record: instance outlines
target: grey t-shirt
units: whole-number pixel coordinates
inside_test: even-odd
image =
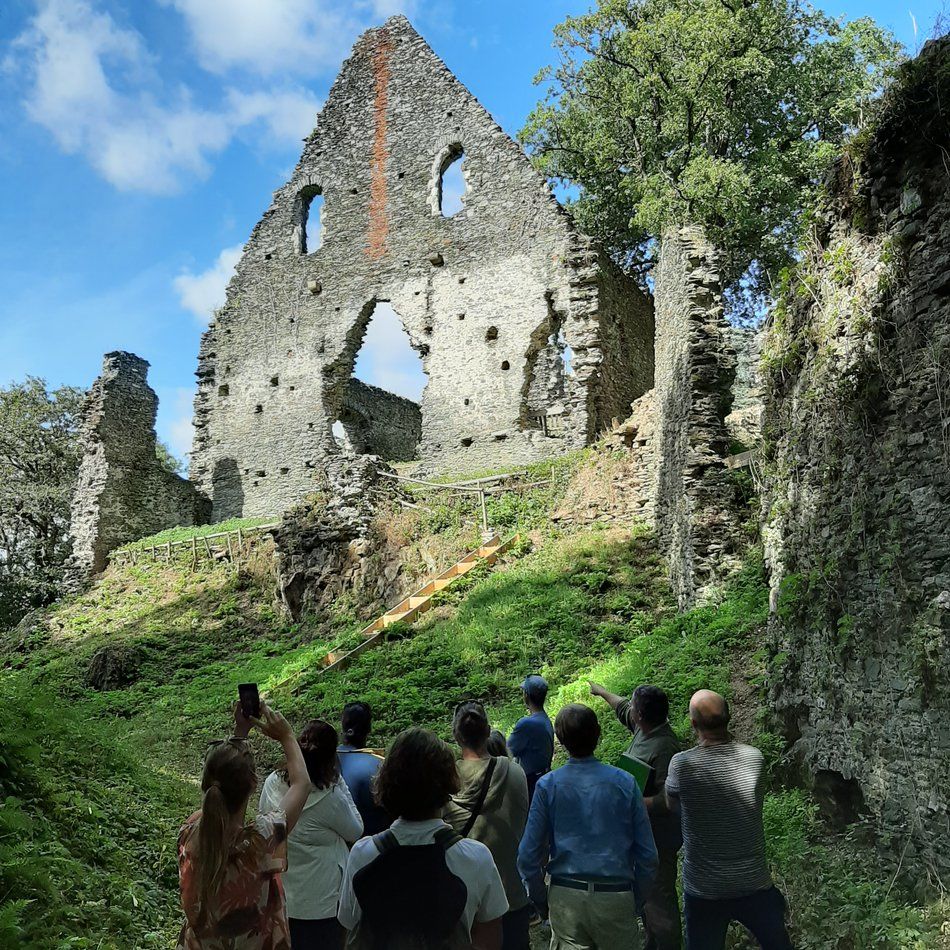
[[[729,742],[723,744],[697,747],[677,754],[671,760],[666,783],[666,792],[679,798],[683,833],[683,889],[690,895],[706,899],[725,899],[743,896],[772,887],[772,881],[766,860],[762,810],[764,794],[762,752],[750,746]]]

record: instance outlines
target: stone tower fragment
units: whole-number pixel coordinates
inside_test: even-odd
[[[148,362],[132,354],[114,351],[104,356],[102,372],[89,391],[84,408],[81,431],[82,455],[78,480],[72,504],[71,521],[75,575],[81,579],[105,569],[109,552],[118,546],[171,527],[205,523],[211,507],[188,481],[169,471],[157,459],[155,424],[158,399],[147,383]]]

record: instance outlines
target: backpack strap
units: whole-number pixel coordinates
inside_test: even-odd
[[[377,834],[372,837],[372,841],[380,855],[398,848],[400,844],[390,829],[386,830]]]
[[[460,833],[462,837],[468,837],[472,830],[474,825],[482,810],[492,779],[497,762],[496,758],[492,757],[486,769],[484,777],[480,788],[478,797],[473,808],[471,809],[469,818]]]
[[[447,824],[435,833],[433,840],[443,848],[443,851],[447,851],[464,838]]]

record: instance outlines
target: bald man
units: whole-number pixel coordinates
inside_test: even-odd
[[[723,950],[729,923],[736,920],[749,930],[764,950],[792,950],[785,924],[785,900],[772,881],[766,860],[762,808],[764,796],[763,757],[758,749],[735,742],[729,731],[729,709],[726,700],[716,692],[700,689],[691,699],[689,713],[698,744],[671,758],[665,791],[670,808],[682,814],[684,914],[687,950]]]

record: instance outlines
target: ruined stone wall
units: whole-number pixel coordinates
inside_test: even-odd
[[[401,16],[364,35],[341,70],[291,180],[280,190],[252,234],[228,290],[227,302],[203,338],[199,363],[192,478],[214,501],[214,517],[279,513],[311,489],[327,459],[338,451],[330,429],[339,415],[358,350],[376,301],[391,301],[427,374],[419,455],[430,467],[461,471],[525,462],[586,444],[651,385],[652,305],[632,281],[601,264],[589,241],[579,234],[524,155]],[[440,213],[441,171],[464,149],[466,188],[463,211],[449,218]],[[305,246],[306,205],[315,193],[322,194],[322,246]],[[558,436],[540,419],[552,399]],[[571,347],[573,372],[566,374],[559,354],[564,345]]]
[[[831,812],[844,820],[866,811],[878,824],[879,840],[919,874],[932,867],[946,880],[950,865],[950,663],[950,194],[947,170],[950,47],[942,40],[905,68],[902,88],[893,94],[865,152],[842,158],[829,185],[826,204],[797,275],[777,309],[766,339],[763,365],[766,396],[764,444],[770,483],[763,504],[773,591],[773,694],[783,730]]]
[[[387,461],[406,461],[414,458],[421,435],[421,410],[419,404],[353,378],[347,389],[340,417],[351,450],[359,454],[375,455]]]
[[[763,409],[761,379],[759,369],[763,336],[761,328],[730,327],[729,338],[730,346],[736,351],[736,372],[732,390],[733,398],[731,410],[726,419],[726,426],[731,439],[748,449],[757,446],[761,433],[761,418]]]
[[[104,570],[109,552],[120,545],[171,527],[206,523],[211,506],[186,479],[164,469],[156,455],[155,422],[158,400],[147,382],[148,362],[130,353],[112,352],[104,356],[102,373],[90,389],[83,411],[81,430],[82,457],[72,505],[71,524],[74,569],[78,578]]]
[[[730,450],[730,434],[726,425],[736,373],[735,330],[726,323],[716,254],[699,229],[684,228],[668,232],[661,245],[654,287],[656,329],[655,387],[633,402],[623,421],[613,425],[605,441],[609,454],[584,467],[570,485],[555,519],[586,523],[643,520],[656,528],[680,607],[686,609],[717,586],[740,564],[749,542],[741,527],[742,509],[736,478],[724,465]]]
[[[638,425],[638,435],[649,435],[649,442],[640,448],[655,468],[652,486],[652,513],[657,532],[668,558],[673,583],[681,608],[693,605],[698,595],[729,573],[745,546],[738,527],[735,482],[723,463],[731,444],[724,420],[731,407],[735,362],[728,325],[724,318],[721,286],[715,251],[697,228],[683,228],[664,235],[655,276],[656,324],[656,358],[653,429]]]

